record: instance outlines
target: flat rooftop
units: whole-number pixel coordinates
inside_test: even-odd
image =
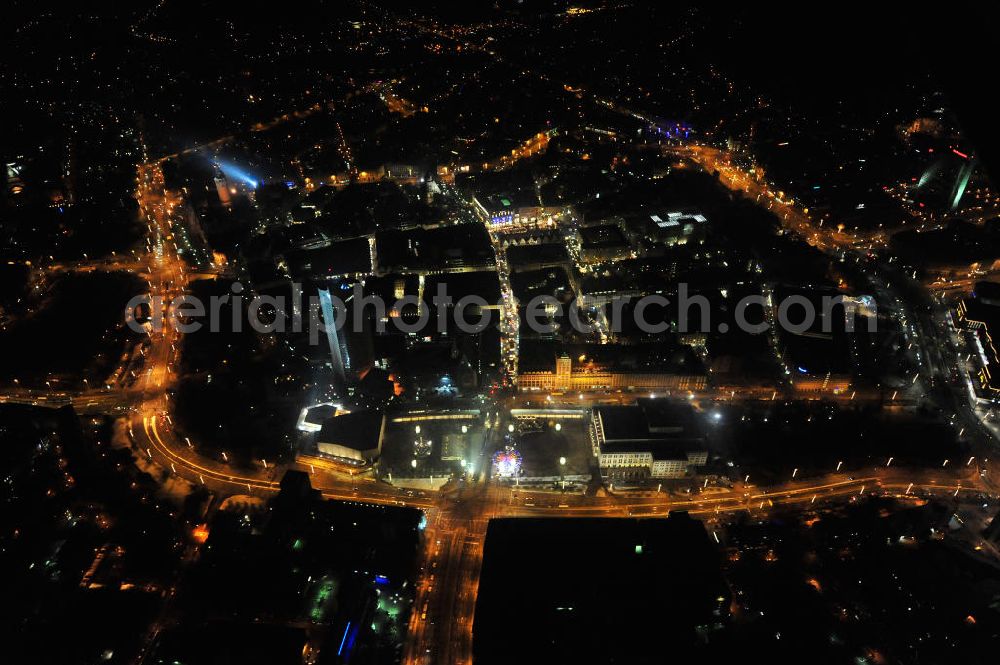
[[[520,662],[530,654],[530,662],[569,663],[663,663],[667,655],[678,662],[700,649],[695,627],[720,622],[729,602],[729,591],[719,569],[718,554],[702,523],[681,512],[664,519],[573,518],[520,518],[491,520],[487,533],[473,629],[474,661],[479,665]]]
[[[325,420],[316,438],[317,442],[336,444],[359,451],[371,450],[377,448],[384,415],[381,411],[370,410],[342,414]]]
[[[627,245],[627,241],[620,227],[616,224],[602,224],[600,225],[580,228],[579,233],[582,240],[582,246],[585,248],[596,248],[619,247]]]
[[[595,417],[599,415],[606,442],[602,446],[602,452],[651,452],[656,459],[682,459],[687,450],[705,450],[704,434],[689,403],[672,400],[651,398],[653,399],[639,399],[635,405],[611,405],[594,407]]]

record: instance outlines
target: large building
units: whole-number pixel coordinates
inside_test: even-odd
[[[705,373],[684,367],[665,368],[661,371],[648,371],[622,367],[601,363],[581,363],[576,368],[572,359],[566,353],[556,357],[554,370],[526,370],[518,373],[518,387],[522,390],[533,391],[595,391],[612,390],[663,391],[670,390],[695,391],[704,389],[707,383]]]
[[[766,311],[770,328],[774,333],[780,358],[792,387],[799,393],[824,393],[843,394],[851,389],[854,366],[852,335],[855,315],[863,312],[855,299],[833,290],[787,287],[781,286],[765,293],[770,305]],[[804,325],[808,321],[806,311],[812,312],[812,320],[807,329],[800,330],[781,322],[784,317],[789,324]]]
[[[977,396],[986,399],[1000,399],[1000,358],[993,335],[1000,334],[1000,283],[981,282],[976,285],[973,297],[960,301],[955,311],[958,324],[967,331],[974,343],[978,358],[975,368],[970,373],[970,379]]]
[[[316,436],[316,448],[321,455],[343,462],[359,466],[374,462],[380,455],[386,427],[386,416],[382,411],[369,410],[341,414],[325,420]]]
[[[479,665],[519,662],[540,663],[627,663],[702,662],[697,656],[728,618],[731,593],[721,571],[718,551],[702,522],[676,511],[663,519],[525,518],[491,520],[487,531],[473,627],[473,660]]]
[[[613,480],[643,480],[649,478],[681,478],[693,472],[696,467],[706,464],[708,456],[704,437],[693,410],[688,404],[664,399],[639,399],[636,405],[625,406],[619,405],[595,407],[592,411],[590,430],[591,442],[603,476]]]
[[[651,212],[647,211],[626,218],[626,227],[634,242],[638,244],[643,241],[647,243],[660,243],[670,246],[681,244],[701,242],[706,236],[708,224],[707,218],[699,212],[678,211],[664,212]]]
[[[577,230],[581,260],[588,264],[622,260],[634,257],[634,252],[620,224],[616,223],[601,223],[582,227]]]
[[[491,229],[500,231],[530,228],[551,228],[555,226],[555,218],[563,211],[561,206],[543,206],[534,191],[513,189],[507,192],[475,195],[473,201],[479,211],[489,222]]]

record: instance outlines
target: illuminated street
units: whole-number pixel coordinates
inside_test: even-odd
[[[7,129],[0,150],[0,497],[7,508],[0,539],[10,654],[50,663],[312,665],[733,662],[836,665],[992,663],[1000,646],[1000,203],[996,122],[982,92],[995,77],[986,11],[820,8],[811,14],[608,0],[579,2],[404,3],[393,0],[310,1],[289,9],[142,0],[128,5],[45,7],[14,1],[5,15],[0,87]]]

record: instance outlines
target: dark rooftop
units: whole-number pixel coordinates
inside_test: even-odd
[[[513,266],[551,265],[569,262],[570,258],[564,244],[558,243],[546,243],[537,245],[512,246],[507,251],[508,262]]]
[[[974,299],[986,305],[996,306],[1000,312],[1000,283],[994,282],[981,281],[976,284],[973,293]]]
[[[663,663],[666,652],[679,659],[698,645],[694,628],[723,620],[715,611],[727,608],[729,592],[719,570],[717,556],[702,524],[683,513],[674,513],[667,519],[557,519],[525,518],[492,520],[488,528],[473,631],[475,663],[485,665],[523,661],[561,663]]]
[[[573,359],[573,373],[614,371],[632,373],[682,373],[692,375],[703,374],[705,370],[701,361],[689,346],[669,343],[669,338],[654,343],[634,344],[564,344],[548,340],[523,339],[519,350],[521,371],[554,371],[556,358],[560,352],[565,352]]]
[[[620,247],[627,244],[625,237],[620,227],[616,224],[603,224],[601,225],[581,228],[579,232],[582,240],[582,244],[584,248]]]
[[[366,237],[335,242],[324,248],[290,251],[286,257],[292,277],[340,275],[360,273],[370,273],[373,269],[369,244]]]
[[[657,459],[673,459],[682,458],[685,451],[697,448],[704,450],[704,438],[692,408],[688,403],[668,399],[642,398],[634,405],[607,405],[594,408],[595,417],[599,416],[605,439],[602,452],[632,452],[645,451],[652,452]]]
[[[381,411],[367,410],[340,415],[326,420],[317,436],[317,441],[327,443],[333,443],[360,451],[375,449],[377,445],[384,415]]]

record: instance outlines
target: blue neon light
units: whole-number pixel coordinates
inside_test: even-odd
[[[356,639],[359,631],[359,626],[355,626],[355,628],[351,631],[346,647],[346,652],[349,654],[353,648]]]
[[[352,622],[348,621],[343,635],[342,640],[338,649],[337,655],[339,656],[342,654],[346,640],[347,640],[348,633],[350,629],[351,623]]]

